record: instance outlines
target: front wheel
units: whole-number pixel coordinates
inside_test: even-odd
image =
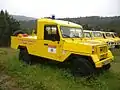
[[[95,69],[93,65],[90,61],[85,58],[81,57],[75,57],[74,61],[73,59],[72,68],[72,73],[75,75],[79,75],[84,76],[91,75],[95,73]]]
[[[103,67],[104,70],[109,70],[111,66],[110,62],[109,64],[108,64],[104,66]]]

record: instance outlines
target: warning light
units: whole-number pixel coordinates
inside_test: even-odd
[[[52,15],[52,19],[55,19],[55,15]]]
[[[43,17],[46,18],[51,19],[55,19],[55,15],[51,15],[51,17]]]

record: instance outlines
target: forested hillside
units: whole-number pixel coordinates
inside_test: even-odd
[[[36,18],[24,16],[22,15],[12,15],[14,19],[15,19],[19,21],[24,21],[35,20]]]
[[[96,16],[92,16],[90,17],[84,17],[70,18],[58,18],[58,19],[71,21],[82,25],[84,28],[84,29],[88,29],[101,30],[110,31],[114,31],[120,33],[120,29],[119,31],[120,27],[120,16],[110,17],[102,17]],[[20,23],[22,28],[27,28],[32,29],[36,27],[36,21],[35,20],[31,20],[29,21],[21,21]]]
[[[89,29],[94,28],[96,30],[101,30],[102,29],[106,31],[115,31],[120,33],[120,29],[119,31],[120,27],[120,16],[110,17],[102,17],[96,16],[92,16],[90,17],[86,17],[72,18],[62,18],[65,20],[73,21],[73,22],[83,25],[84,29],[88,29],[89,27]]]

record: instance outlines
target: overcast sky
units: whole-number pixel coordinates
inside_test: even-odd
[[[51,14],[55,14],[57,18],[58,17],[70,17],[87,16],[116,16],[120,15],[120,0],[1,0],[0,3],[0,9],[7,9],[7,10],[10,14],[21,15],[33,17],[40,18],[38,17],[50,16]]]

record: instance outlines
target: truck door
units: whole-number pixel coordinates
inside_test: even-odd
[[[55,60],[59,60],[60,52],[60,36],[58,32],[58,28],[57,25],[45,25],[44,28],[44,51],[45,49],[44,53],[45,51],[45,56],[51,59]]]

